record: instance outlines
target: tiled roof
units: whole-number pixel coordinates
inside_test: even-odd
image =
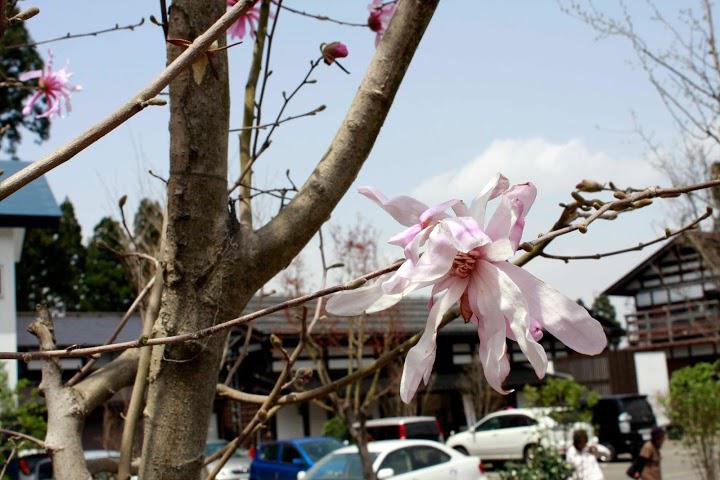
[[[108,338],[122,317],[122,312],[69,312],[55,318],[55,334],[58,345],[64,347],[75,344],[84,345],[94,345],[102,343]],[[368,316],[365,322],[365,332],[381,334],[391,328],[393,333],[403,335],[411,335],[423,330],[427,319],[427,298],[407,298],[391,309]],[[298,310],[283,310],[257,319],[253,325],[256,331],[267,334],[274,333],[280,335],[296,335],[299,329]],[[22,312],[18,314],[18,345],[20,349],[36,349],[37,341],[26,329],[34,319],[34,313]],[[314,331],[317,334],[346,333],[351,318],[329,316],[317,324]],[[442,331],[442,335],[466,335],[477,336],[477,331],[473,325],[456,320],[447,325]],[[139,338],[141,329],[139,316],[135,315],[129,321],[116,341],[129,341]],[[249,303],[244,313],[249,313],[285,301],[284,297],[266,297],[261,300],[256,298]],[[314,309],[314,303],[308,303],[308,316],[312,316]]]
[[[29,227],[52,226],[58,222],[61,212],[45,178],[41,176],[0,202],[0,226],[13,227]],[[31,164],[27,162],[13,161],[0,161],[0,181],[5,180],[11,175]]]

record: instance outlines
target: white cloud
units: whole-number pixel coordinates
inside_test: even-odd
[[[642,159],[617,159],[599,151],[590,151],[582,139],[572,139],[562,143],[553,143],[541,138],[495,140],[478,156],[459,169],[438,175],[422,183],[414,189],[413,195],[430,203],[442,201],[452,197],[468,200],[472,199],[489,178],[496,172],[502,172],[513,184],[531,180],[536,184],[540,195],[553,197],[570,192],[579,180],[588,178],[603,182],[611,180],[620,185],[646,185],[661,182],[663,178]]]

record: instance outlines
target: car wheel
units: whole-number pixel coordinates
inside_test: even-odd
[[[465,455],[469,455],[469,453],[467,449],[465,447],[461,446],[454,446],[453,449]]]
[[[525,447],[523,451],[523,460],[525,464],[530,464],[534,460],[536,453],[537,447],[538,446],[534,444],[530,444],[526,446]]]

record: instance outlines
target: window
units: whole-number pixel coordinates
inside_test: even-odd
[[[329,438],[326,439],[303,442],[301,446],[307,456],[315,463],[329,453],[343,446],[342,443],[335,439]]]
[[[666,304],[669,302],[669,298],[668,291],[666,290],[657,290],[652,292],[653,298],[653,303],[656,305],[661,305]]]
[[[484,422],[483,422],[476,427],[476,431],[484,431],[495,430],[501,428],[501,422],[500,417],[493,417]]]
[[[652,304],[651,295],[651,293],[646,291],[647,292],[642,292],[637,294],[636,297],[636,307],[644,307],[648,306]]]
[[[360,456],[356,453],[350,453],[348,454],[332,454],[325,457],[318,462],[313,469],[313,478],[324,479],[362,480],[362,469]],[[370,461],[373,462],[378,455],[375,453],[370,453]]]
[[[507,428],[526,427],[534,425],[537,423],[535,420],[525,415],[510,415],[502,417],[503,423],[503,428]]]
[[[261,448],[260,452],[258,455],[258,459],[265,461],[277,461],[279,449],[279,444],[267,444]]]
[[[389,425],[387,426],[379,426],[367,427],[367,431],[369,436],[370,436],[370,440],[379,441],[377,440],[400,439],[399,426],[397,425]]]
[[[392,452],[384,459],[379,469],[387,468],[391,468],[396,476],[397,475],[410,472],[413,469],[410,455],[406,449],[400,449]]]
[[[703,292],[702,285],[691,285],[683,287],[677,287],[670,289],[670,298],[672,302],[677,302],[701,298],[703,297]]]
[[[289,444],[284,444],[283,446],[281,460],[284,463],[293,464],[297,459],[305,463],[301,455],[295,447]]]
[[[420,446],[409,448],[413,471],[416,470],[433,466],[444,463],[450,460],[450,456],[444,452],[436,448],[428,446]]]
[[[405,427],[406,438],[413,439],[420,439],[433,440],[437,441],[439,438],[439,432],[435,421],[424,421],[420,422],[405,423],[404,427]]]

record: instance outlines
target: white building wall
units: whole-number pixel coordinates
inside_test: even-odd
[[[24,230],[19,228],[0,228],[0,351],[17,351],[15,280],[15,265],[20,259]],[[8,383],[10,388],[14,388],[17,382],[17,361],[2,361],[1,364],[8,374]]]
[[[661,402],[662,398],[668,395],[669,391],[669,377],[665,352],[660,351],[656,352],[636,352],[634,355],[638,393],[647,395],[659,425],[667,425],[669,421]]]
[[[298,404],[292,404],[284,407],[279,410],[276,415],[276,421],[277,439],[279,440],[304,437],[303,425],[303,421],[299,406]]]
[[[325,424],[328,418],[327,412],[320,407],[313,403],[309,403],[310,429],[310,435],[314,437],[322,436]]]

